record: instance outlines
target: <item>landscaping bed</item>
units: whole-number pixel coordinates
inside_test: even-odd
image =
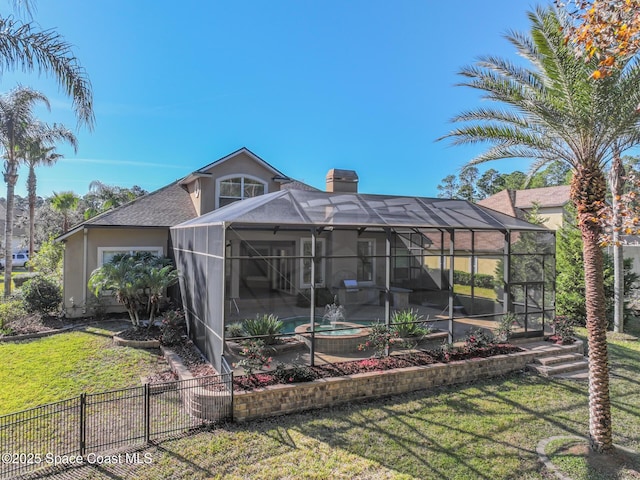
[[[493,356],[519,352],[521,348],[508,344],[499,344],[486,347],[448,352],[444,352],[440,350],[414,352],[402,354],[394,354],[386,357],[365,359],[312,366],[298,365],[288,369],[278,369],[274,372],[260,373],[234,377],[234,391],[248,391],[272,385],[313,381],[321,378],[340,377],[355,374],[389,370],[408,367],[429,365],[439,363],[448,363],[453,361],[492,357]]]

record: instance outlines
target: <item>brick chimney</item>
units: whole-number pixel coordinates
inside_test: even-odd
[[[359,179],[357,174],[354,170],[334,169],[330,169],[326,176],[326,192],[333,192],[358,193],[358,183]]]

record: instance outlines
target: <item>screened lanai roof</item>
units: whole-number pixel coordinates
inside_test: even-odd
[[[297,226],[338,227],[392,227],[491,230],[515,230],[548,231],[545,227],[529,223],[462,200],[441,199],[348,193],[333,193],[316,191],[282,190],[276,192],[240,201],[183,223],[177,227],[219,224],[256,227],[263,226],[278,226],[282,228]]]

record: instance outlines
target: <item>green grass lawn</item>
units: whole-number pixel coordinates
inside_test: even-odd
[[[165,366],[159,363],[157,355],[148,351],[112,345],[112,331],[96,328],[88,328],[83,331],[78,331],[14,343],[0,343],[0,357],[3,361],[3,366],[0,370],[0,415],[75,396],[83,392],[93,392],[132,386],[141,384],[141,377]]]
[[[495,300],[496,298],[496,293],[494,289],[490,288],[478,287],[474,287],[474,296]],[[462,295],[471,295],[471,286],[466,285],[454,284],[454,293]]]
[[[230,424],[216,430],[165,442],[144,452],[151,453],[152,464],[87,467],[74,471],[74,478],[202,479],[206,478],[251,479],[333,479],[337,478],[384,479],[547,479],[551,477],[541,469],[535,449],[540,440],[556,435],[586,435],[588,431],[587,383],[545,378],[525,373],[517,373],[505,377],[460,386],[441,388],[367,402],[362,401],[333,408],[242,424]],[[610,345],[614,443],[640,450],[640,342],[627,336],[612,335]],[[613,474],[593,478],[619,478]]]

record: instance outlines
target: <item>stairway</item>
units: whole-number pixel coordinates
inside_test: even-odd
[[[535,372],[542,376],[578,380],[588,380],[588,361],[583,352],[583,346],[582,342],[577,342],[571,345],[562,345],[562,346],[541,342],[535,350],[539,352],[535,362],[527,365],[528,370]]]

